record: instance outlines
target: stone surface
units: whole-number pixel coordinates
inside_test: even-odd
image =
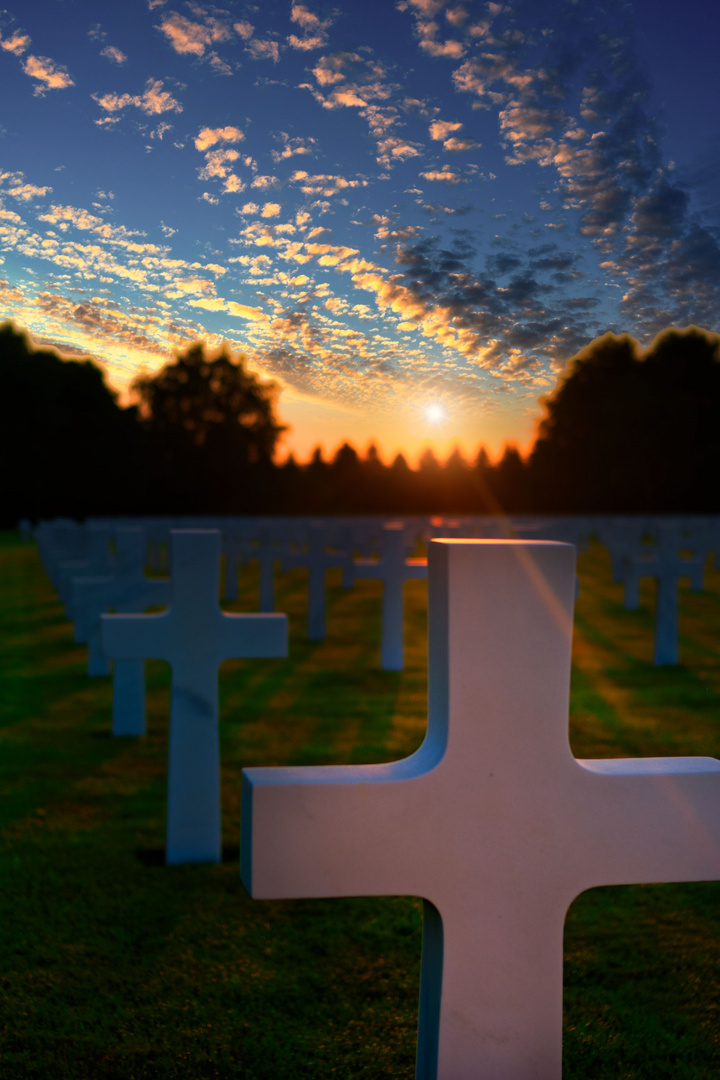
[[[221,612],[218,601],[220,576],[220,533],[213,530],[176,530],[171,533],[171,571],[172,597],[169,609],[161,614],[139,615],[102,615],[103,649],[107,656],[123,660],[153,658],[166,660],[172,668],[168,777],[168,805],[166,863],[219,862],[221,855],[219,728],[217,675],[220,662],[231,657],[278,657],[287,655],[287,618],[280,614],[238,614]]]
[[[694,592],[702,589],[707,546],[702,543],[703,537],[696,545],[688,529],[684,529],[681,521],[660,520],[655,524],[656,542],[653,546],[641,545],[625,557],[625,582],[624,601],[626,610],[637,610],[640,602],[640,581],[644,578],[653,578],[657,581],[653,656],[656,666],[677,664],[679,659],[678,630],[678,588],[680,579],[688,578]]]
[[[170,601],[170,578],[148,578],[144,571],[147,547],[145,529],[136,527],[118,527],[115,532],[115,560],[112,575],[99,578],[81,578],[73,580],[73,604],[76,618],[75,627],[75,640],[88,642],[88,674],[92,676],[110,674],[109,661],[103,650],[101,631],[101,615],[111,610],[126,613],[141,613],[149,606],[166,606]],[[113,666],[113,694],[112,731],[115,736],[140,736],[145,734],[145,694],[144,663],[143,659],[117,659]]]
[[[404,582],[410,578],[423,578],[427,576],[427,563],[425,559],[406,558],[403,522],[387,522],[383,528],[383,550],[379,559],[356,559],[354,563],[356,578],[380,579],[383,585],[381,646],[381,669],[398,671],[404,668]]]
[[[410,894],[425,899],[417,1077],[426,1080],[562,1080],[563,927],[568,906],[584,889],[611,884],[720,879],[720,761],[710,758],[576,760],[567,740],[575,559],[572,546],[551,542],[438,540],[429,544],[429,720],[426,740],[412,757],[385,765],[243,770],[241,874],[253,898],[288,898]]]
[[[60,562],[57,571],[57,587],[60,598],[65,606],[68,617],[72,620],[74,616],[73,603],[73,582],[75,578],[106,575],[112,571],[112,560],[110,550],[110,545],[112,538],[112,530],[109,525],[93,523],[83,526],[82,533],[83,538],[82,543],[84,550],[81,556],[67,561]]]
[[[300,566],[307,567],[309,575],[308,592],[307,637],[309,641],[325,641],[327,631],[326,620],[326,572],[330,567],[337,566],[346,567],[350,558],[349,554],[344,552],[329,552],[327,548],[325,523],[320,521],[310,521],[305,529],[305,542],[306,546],[304,551],[290,551],[283,555],[282,565],[285,571],[292,567]]]

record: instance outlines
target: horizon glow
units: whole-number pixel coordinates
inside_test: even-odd
[[[250,367],[280,384],[279,415],[292,429],[280,447],[306,460],[316,444],[329,453],[346,439],[361,449],[373,440],[387,460],[401,449],[412,460],[428,445],[443,457],[457,444],[471,457],[482,442],[495,454],[506,440],[526,447],[541,413],[538,399],[551,391],[568,358],[606,330],[632,333],[644,347],[666,326],[695,324],[716,332],[720,297],[720,162],[707,135],[720,126],[714,71],[720,7],[687,0],[680,25],[670,0],[510,0],[504,4],[450,0],[369,0],[361,5],[293,2],[203,4],[158,0],[129,0],[123,6],[42,0],[0,12],[0,53],[5,89],[0,146],[0,233],[3,315],[65,355],[95,358],[124,399],[136,374],[155,371],[195,339],[246,354]],[[426,401],[425,424],[418,424],[418,403]],[[428,413],[435,401],[446,417]]]

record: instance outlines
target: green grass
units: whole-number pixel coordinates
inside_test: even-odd
[[[402,674],[379,671],[379,585],[368,581],[345,593],[331,574],[327,642],[313,645],[304,640],[305,576],[299,569],[279,579],[278,608],[290,615],[290,659],[226,663],[220,673],[225,861],[219,866],[163,867],[169,671],[162,663],[148,663],[148,735],[142,739],[110,738],[110,679],[86,677],[84,647],[78,646],[32,547],[2,533],[0,553],[0,1080],[117,1080],[214,1077],[242,1080],[413,1077],[421,927],[420,902],[405,898],[272,902],[251,901],[240,883],[237,856],[240,769],[245,765],[371,762],[404,756],[420,744],[426,721],[425,583],[408,583],[408,664]],[[567,918],[565,1076],[581,1079],[711,1080],[720,1074],[720,884],[597,889],[578,897]],[[703,753],[720,757],[720,575],[711,573],[706,594],[681,593],[681,661],[677,668],[652,666],[652,586],[644,586],[640,611],[623,612],[621,588],[610,583],[609,562],[601,547],[592,547],[582,558],[574,653],[571,742],[578,756]],[[256,606],[257,583],[249,571],[238,610]]]

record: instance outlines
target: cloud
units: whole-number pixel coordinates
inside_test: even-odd
[[[169,92],[164,90],[162,80],[148,78],[143,93],[139,95],[109,93],[101,96],[95,93],[91,96],[104,111],[112,113],[119,112],[129,107],[139,108],[148,115],[159,115],[166,112],[173,111],[179,113],[183,111],[183,107]]]
[[[202,128],[195,140],[195,147],[205,153],[205,164],[198,174],[201,179],[219,179],[223,181],[223,191],[228,194],[240,193],[246,186],[242,179],[233,172],[233,167],[240,159],[241,155],[235,148],[217,144],[236,143],[244,139],[243,131],[233,126],[228,126],[221,128]],[[202,197],[211,202],[218,202],[205,192]],[[246,163],[252,160],[246,158]]]
[[[279,63],[279,46],[277,42],[268,39],[263,41],[256,38],[252,38],[246,47],[245,51],[255,60],[269,59],[275,63]]]
[[[312,71],[318,85],[301,84],[301,88],[309,89],[319,104],[326,109],[357,108],[361,116],[367,121],[371,136],[378,142],[377,162],[385,167],[419,154],[419,145],[390,133],[392,129],[400,125],[400,104],[406,101],[402,88],[388,81],[386,67],[379,61],[371,57],[365,58],[358,52],[339,51],[321,57]]]
[[[278,178],[274,176],[258,175],[253,178],[250,186],[257,189],[266,190],[279,184]]]
[[[303,155],[310,155],[315,153],[316,139],[312,137],[290,137],[287,133],[280,131],[273,136],[278,140],[281,141],[283,145],[281,150],[272,150],[271,155],[274,161],[278,162],[294,156]]]
[[[431,139],[438,141],[444,140],[453,132],[460,130],[464,124],[460,122],[442,121],[435,121],[430,124],[429,129]]]
[[[31,40],[29,36],[17,31],[7,38],[0,37],[0,47],[4,50],[12,53],[18,57],[29,47]]]
[[[460,152],[472,149],[480,148],[481,144],[469,138],[460,138],[452,137],[443,141],[443,147],[446,152]]]
[[[293,3],[291,9],[291,20],[300,25],[304,32],[302,38],[292,33],[288,38],[288,43],[292,48],[303,51],[309,51],[322,47],[327,43],[328,37],[326,31],[332,24],[333,20],[329,18],[322,20],[308,9],[303,3]]]
[[[298,184],[305,195],[319,195],[328,198],[345,190],[360,187],[368,186],[368,181],[363,178],[349,180],[340,175],[324,174],[312,175],[303,170],[297,170],[290,176],[290,183]]]
[[[233,27],[240,37],[244,40],[249,40],[254,35],[254,27],[250,24],[248,20],[241,20],[233,24]]]
[[[224,22],[211,15],[204,13],[197,5],[193,10],[203,18],[203,22],[195,22],[176,12],[172,11],[164,15],[158,28],[165,35],[175,52],[182,55],[193,55],[199,58],[204,56],[206,49],[217,42],[228,41],[231,37],[230,27]]]
[[[46,57],[29,55],[23,65],[24,72],[39,82],[34,91],[35,96],[42,96],[50,89],[63,89],[74,85],[74,81],[65,68]]]
[[[127,60],[127,56],[117,47],[110,45],[102,49],[100,54],[118,64],[124,64]]]
[[[221,75],[228,76],[233,74],[234,70],[232,66],[221,58],[215,51],[208,54],[208,62],[215,73]]]
[[[0,183],[6,184],[6,193],[18,201],[25,202],[29,202],[37,198],[41,198],[53,191],[52,187],[46,186],[39,186],[26,182],[23,172],[15,172],[13,173],[5,172],[0,174]]]
[[[261,214],[262,218],[270,218],[279,216],[281,209],[281,204],[269,202],[264,204]]]
[[[201,129],[198,135],[194,140],[196,149],[203,151],[212,146],[220,142],[226,142],[235,143],[243,140],[245,136],[239,128],[232,126],[228,126],[221,128],[214,128],[205,127]]]
[[[420,172],[420,176],[427,180],[435,182],[443,182],[451,185],[455,185],[466,182],[465,178],[452,171],[448,165],[444,165],[441,170],[435,169],[431,169]]]

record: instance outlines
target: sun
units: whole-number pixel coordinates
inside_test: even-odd
[[[427,421],[432,424],[437,424],[446,419],[446,412],[444,407],[438,403],[430,403],[424,407],[424,414]]]

